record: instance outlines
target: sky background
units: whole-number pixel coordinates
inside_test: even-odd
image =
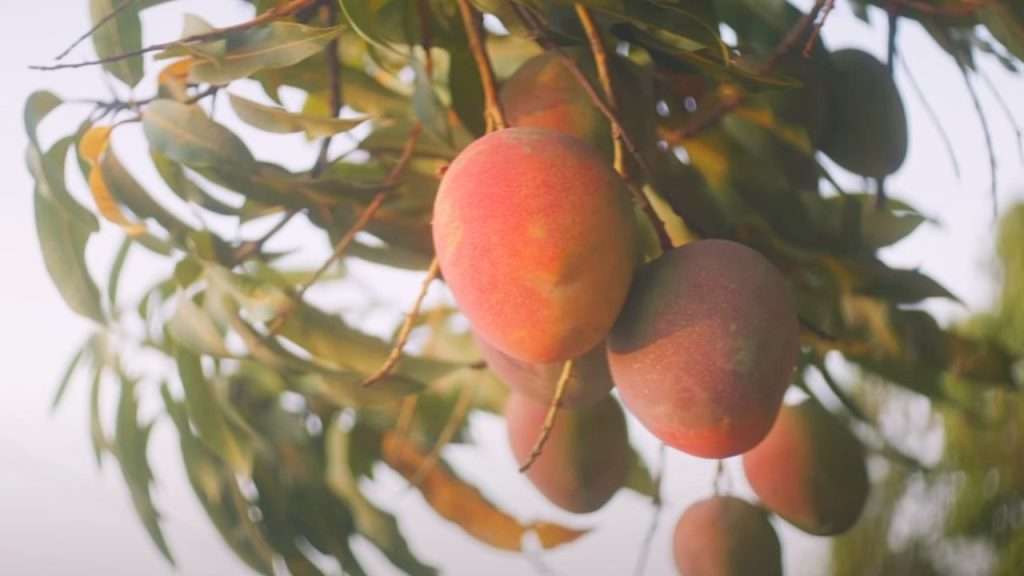
[[[40,73],[27,70],[29,64],[46,62],[87,28],[88,12],[85,0],[3,1],[0,73],[6,87],[0,94],[0,171],[5,177],[0,194],[0,257],[5,277],[0,290],[0,360],[4,366],[0,402],[0,575],[171,574],[137,520],[115,462],[97,470],[88,439],[86,386],[74,386],[59,411],[51,416],[49,406],[55,384],[69,357],[89,328],[64,306],[43,267],[34,230],[31,201],[32,182],[24,166],[25,137],[21,117],[24,98],[33,90],[46,87],[66,97],[103,97],[109,93],[97,70]],[[900,42],[916,78],[950,134],[961,166],[962,180],[956,180],[938,133],[898,71],[911,126],[910,157],[902,170],[889,181],[890,192],[942,223],[925,227],[883,255],[891,264],[920,267],[940,280],[975,310],[991,302],[994,276],[991,260],[994,228],[988,191],[990,179],[984,139],[970,98],[954,65],[917,26],[903,25]],[[525,520],[544,518],[600,529],[577,543],[546,555],[546,562],[559,574],[629,574],[652,509],[633,493],[621,493],[602,512],[586,517],[569,517],[544,502],[516,472],[498,420],[480,417],[472,427],[484,450],[450,449],[454,462],[490,496]],[[174,436],[167,425],[157,425],[150,451],[158,482],[156,499],[181,575],[243,574],[244,568],[223,545],[196,502],[182,470]],[[493,552],[464,538],[457,528],[433,516],[415,492],[386,470],[367,492],[398,515],[415,551],[451,574],[523,574],[531,570],[525,558]],[[673,521],[688,503],[710,495],[714,465],[680,455],[668,459],[664,511],[649,565],[649,574],[672,574],[668,548]],[[177,37],[184,12],[199,13],[218,26],[246,18],[241,2],[188,0],[149,10],[144,17],[147,44]],[[1022,198],[1022,173],[1013,131],[989,90],[981,83],[978,88],[992,128],[998,162],[1001,206]],[[876,13],[875,30],[854,20],[842,1],[823,32],[829,49],[857,45],[882,56],[885,30]],[[828,540],[807,537],[777,522],[783,542],[787,575],[821,575]],[[240,130],[257,152],[305,167],[314,151],[300,139],[270,139]],[[1024,103],[1024,85],[987,60],[981,66],[1009,103]],[[43,127],[44,145],[76,126],[89,108],[64,109]],[[404,274],[381,297],[396,304],[389,319],[412,298],[418,281]],[[104,270],[117,241],[108,227],[88,253],[95,272]],[[127,166],[135,170],[142,140],[126,131],[115,143]],[[357,547],[374,574],[393,573],[372,549]],[[952,304],[929,305],[946,321],[964,315],[967,310]],[[733,487],[740,495],[750,495],[734,462],[729,462]],[[631,429],[653,461],[656,444],[636,426]],[[306,241],[299,226],[283,236],[284,244]],[[146,280],[146,263],[137,263],[128,279]],[[152,76],[137,87],[142,98],[155,90]],[[75,52],[79,58],[92,56],[88,43]],[[141,180],[151,183],[153,175],[139,169]],[[383,319],[374,329],[384,332],[391,326]],[[1024,110],[1019,104],[1014,111],[1023,120]]]

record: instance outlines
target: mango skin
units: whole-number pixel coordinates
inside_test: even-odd
[[[891,79],[884,64],[868,53],[854,49],[843,49],[830,54],[831,71],[827,79],[830,91],[828,126],[820,141],[820,149],[843,168],[866,177],[881,178],[893,173],[901,167],[908,153],[908,122],[898,87]]]
[[[454,160],[442,178],[434,205],[433,239],[441,270],[460,308],[483,339],[516,360],[533,363],[561,362],[587,353],[606,337],[626,298],[635,263],[635,232],[630,201],[621,179],[593,148],[574,138],[549,130],[533,128],[511,128],[491,133],[473,142]]]
[[[794,370],[799,351],[799,329],[795,310],[784,277],[767,259],[748,247],[726,240],[699,240],[671,250],[639,271],[627,302],[608,340],[610,368],[624,404],[649,431],[671,446],[695,456],[721,459],[747,451],[759,442],[770,430]]]
[[[600,150],[609,161],[613,155],[612,132],[610,123],[571,70],[555,52],[545,52],[526,61],[501,85],[500,98],[510,126],[549,128],[580,139]],[[655,141],[655,111],[653,82],[644,79],[637,65],[615,54],[610,54],[609,58],[612,80],[623,107],[621,119],[627,132],[636,144]],[[588,48],[563,48],[563,53],[575,62],[599,95],[604,96],[593,59]]]
[[[767,508],[798,528],[811,534],[829,536],[845,532],[855,524],[866,503],[869,487],[863,448],[850,431],[841,425],[816,402],[808,400],[798,405],[783,407],[775,424],[766,439],[743,457],[744,470],[751,487]]]
[[[513,392],[527,396],[535,401],[546,405],[553,397],[565,363],[532,364],[519,361],[505,354],[478,336],[474,335],[474,340],[489,369],[497,375]],[[608,365],[605,342],[603,341],[591,350],[575,360],[573,375],[567,383],[562,399],[562,406],[568,408],[581,408],[590,406],[605,398],[614,386]]]
[[[629,447],[625,416],[618,402],[607,394],[600,402],[588,408],[578,409],[560,409],[549,437],[541,454],[526,473],[527,478],[551,503],[567,511],[582,514],[596,511],[609,501],[625,482],[632,455]],[[539,403],[524,395],[512,394],[507,399],[504,412],[510,445],[517,462],[522,463],[526,461],[542,429],[549,403]]]
[[[673,537],[673,553],[677,569],[682,576],[782,576],[781,545],[765,511],[743,500],[729,496],[720,496],[701,501],[690,506],[678,520]]]

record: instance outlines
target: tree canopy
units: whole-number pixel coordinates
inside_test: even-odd
[[[406,478],[435,511],[484,545],[517,552],[531,532],[545,549],[566,545],[586,532],[551,522],[524,523],[492,502],[445,460],[445,445],[473,442],[464,432],[473,412],[501,413],[509,387],[489,368],[458,307],[450,302],[423,309],[423,296],[440,275],[430,229],[437,188],[449,165],[472,142],[523,117],[519,104],[561,93],[577,105],[583,128],[629,192],[643,262],[698,239],[728,239],[755,249],[783,273],[796,306],[801,348],[793,385],[814,396],[805,379],[821,377],[839,403],[829,415],[856,434],[871,455],[908,474],[934,479],[960,473],[949,534],[992,538],[1005,575],[1024,567],[1020,442],[1002,440],[1019,435],[1021,333],[1020,208],[1005,216],[999,251],[1006,268],[1000,307],[957,327],[942,326],[920,303],[957,297],[922,271],[891,266],[878,255],[929,220],[885,184],[906,158],[909,137],[903,96],[893,77],[899,62],[916,71],[895,40],[899,24],[916,20],[959,68],[972,92],[982,58],[1017,73],[1024,60],[1024,5],[1006,0],[849,0],[856,18],[884,10],[890,39],[886,61],[853,49],[830,50],[819,35],[832,16],[832,0],[816,0],[806,13],[783,0],[618,1],[614,0],[250,0],[249,19],[221,29],[188,14],[179,40],[148,44],[139,14],[168,0],[91,0],[88,34],[97,59],[76,61],[66,53],[46,69],[93,66],[112,81],[119,96],[82,103],[43,90],[29,96],[24,113],[39,246],[48,271],[68,307],[95,326],[69,365],[53,402],[78,377],[91,382],[91,442],[98,460],[116,459],[144,527],[170,563],[174,554],[163,537],[146,445],[154,425],[174,426],[192,489],[227,545],[256,572],[270,574],[281,561],[292,574],[318,574],[325,568],[310,550],[334,559],[343,573],[365,574],[350,541],[361,535],[406,574],[435,574],[408,546],[395,518],[364,494],[360,482],[382,464]],[[390,339],[380,338],[335,303],[307,297],[313,286],[375,292],[374,279],[351,272],[348,260],[424,274],[421,291]],[[925,397],[943,418],[947,441],[941,466],[931,466],[890,442],[863,401],[872,391]],[[269,135],[302,134],[319,147],[304,171],[282,166],[276,148],[249,143],[232,128],[239,122]],[[318,267],[296,265],[307,246],[278,246],[274,238],[287,226],[305,228],[332,251]],[[102,225],[119,229],[124,238],[109,270],[90,269],[85,251]],[[135,255],[166,263],[167,276],[154,278],[138,300],[121,296]],[[49,114],[63,105],[83,112],[77,129],[44,145],[36,133]],[[658,480],[632,447],[623,487],[658,501]],[[111,143],[126,131],[140,131],[148,145],[149,167],[121,163]],[[866,384],[831,375],[825,357],[837,353],[860,369]],[[837,549],[837,560],[874,521],[892,511],[875,506]],[[532,65],[548,91],[515,88],[514,77]],[[119,398],[113,420],[104,420],[99,399],[112,392]],[[235,86],[258,83],[264,98],[242,97]],[[841,186],[838,172],[862,177],[860,189]],[[161,370],[139,370],[131,358],[149,356]],[[142,401],[162,404],[157,416],[142,416]],[[75,190],[69,172],[80,171],[88,190]],[[143,170],[161,179],[144,185]]]

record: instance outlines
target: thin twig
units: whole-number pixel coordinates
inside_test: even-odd
[[[258,239],[242,243],[236,250],[232,258],[233,265],[237,265],[243,262],[249,258],[254,254],[262,250],[263,246],[274,236],[297,214],[298,210],[289,210],[275,225]]]
[[[276,6],[262,13],[249,21],[176,40],[147,46],[140,49],[119,54],[104,58],[73,63],[52,65],[33,65],[28,67],[33,70],[48,71],[79,68],[105,64],[143,55],[152,52],[169,48],[176,45],[185,44],[201,43],[221,38],[226,34],[243,31],[263,25],[277,19],[289,16],[319,0],[292,0],[288,3]]]
[[[438,436],[437,440],[418,468],[410,479],[410,484],[418,487],[425,477],[439,461],[442,449],[451,442],[462,424],[472,404],[473,396],[476,387],[472,381],[461,386],[456,403]]]
[[[957,180],[961,180],[962,178],[960,165],[954,147],[950,138],[936,111],[931,105],[923,91],[912,74],[910,66],[906,62],[905,58],[901,57],[898,59],[909,84],[921,103],[929,118],[938,131],[943,142],[947,153],[949,157]]]
[[[998,218],[998,180],[997,161],[995,155],[991,132],[986,115],[985,115],[978,95],[969,74],[967,67],[958,59],[957,63],[965,82],[968,91],[980,121],[987,149],[991,176],[991,187],[990,192],[992,204],[992,219],[994,223]]]
[[[644,576],[653,540],[657,530],[663,502],[661,493],[666,471],[666,446],[663,442],[659,447],[658,458],[657,475],[654,481],[654,492],[651,498],[651,502],[653,510],[651,520],[641,545],[634,571],[634,576]]]
[[[139,0],[126,0],[114,8],[107,14],[98,21],[88,30],[63,51],[54,58],[59,61],[68,55],[71,51],[98,31],[102,27],[110,21],[117,17],[120,13],[129,7],[139,2]]]
[[[440,275],[439,259],[435,256],[431,263],[412,308],[406,313],[406,317],[399,331],[396,341],[383,365],[373,374],[360,383],[364,387],[368,387],[385,378],[394,368],[401,358],[404,347],[412,331],[430,285]]]
[[[540,433],[532,449],[525,462],[520,465],[519,472],[524,473],[529,470],[541,454],[553,428],[557,415],[559,411],[568,381],[571,379],[575,361],[569,359],[564,365],[546,414]]]
[[[760,66],[755,71],[760,74],[769,74],[777,68],[785,56],[794,50],[816,21],[825,4],[826,0],[816,0],[810,11],[803,16],[789,31],[778,44],[768,59]],[[738,89],[733,89],[719,95],[720,100],[705,114],[700,114],[678,131],[677,138],[686,139],[693,137],[715,124],[726,114],[736,109],[745,99],[745,93]]]
[[[324,50],[327,67],[327,71],[330,82],[330,115],[335,118],[340,114],[342,106],[341,63],[339,57],[340,39],[336,37],[327,44]],[[329,149],[333,140],[333,135],[329,135],[322,140],[317,158],[311,172],[312,178],[319,178],[327,165]],[[338,4],[332,1],[327,3],[328,19],[332,26],[338,24]]]
[[[332,254],[300,289],[295,297],[300,300],[312,285],[316,283],[322,276],[343,254],[354,239],[357,233],[365,227],[378,211],[386,197],[387,190],[394,186],[411,158],[421,130],[421,125],[417,123],[412,129],[398,161],[383,183],[384,190],[378,192],[349,229],[335,245]]]
[[[459,7],[470,50],[476,63],[480,75],[484,94],[485,112],[485,120],[488,132],[499,129],[505,129],[508,125],[498,95],[497,84],[493,69],[482,39],[482,26],[476,10],[469,4],[468,0],[458,0]]]
[[[431,52],[433,44],[433,34],[430,22],[430,7],[427,0],[416,0],[416,6],[421,35],[421,45],[424,51],[424,66],[426,74],[428,78],[433,78],[433,60]]]
[[[874,424],[871,420],[849,395],[842,389],[824,364],[824,359],[820,359],[812,363],[821,376],[830,390],[855,419],[873,426]]]
[[[1009,105],[988,75],[979,68],[975,70],[975,74],[980,76],[1004,113],[1015,134],[1019,156],[1024,160],[1024,134],[1022,134],[1022,129]]]
[[[887,37],[887,54],[885,66],[889,81],[895,85],[895,80],[896,40],[899,21],[899,17],[895,10],[888,10],[887,26],[888,24]],[[879,209],[883,208],[887,200],[886,181],[886,175],[884,174],[875,179],[876,183],[876,208]]]
[[[719,459],[716,464],[716,468],[712,483],[712,490],[714,495],[717,496],[721,495],[723,491],[722,485],[725,472],[724,460]]]
[[[575,3],[575,10],[586,34],[595,63],[597,74],[610,110],[614,113],[618,114],[620,110],[619,102],[610,73],[608,55],[598,27],[590,10],[580,3]],[[613,160],[615,169],[625,180],[629,179],[628,168],[625,159],[621,132],[615,130],[613,125]]]
[[[834,0],[825,0],[823,7],[821,9],[821,15],[811,30],[811,34],[804,47],[802,53],[805,58],[810,58],[818,38],[823,27],[834,7]]]

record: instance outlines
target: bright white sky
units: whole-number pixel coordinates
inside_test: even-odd
[[[85,386],[72,389],[59,413],[51,417],[47,407],[60,371],[89,328],[64,307],[44,270],[33,230],[31,182],[22,162],[25,144],[21,115],[25,95],[46,86],[65,96],[101,96],[107,93],[95,70],[45,74],[26,70],[27,64],[47,61],[87,27],[87,2],[6,2],[0,45],[0,74],[7,87],[0,96],[0,158],[8,184],[0,194],[0,261],[7,276],[0,293],[0,355],[7,375],[0,404],[0,574],[171,574],[136,520],[125,487],[113,462],[98,472],[89,447]],[[900,40],[917,78],[951,135],[962,167],[963,182],[956,181],[937,133],[910,89],[903,89],[911,121],[911,153],[903,170],[890,181],[890,191],[943,222],[941,227],[926,227],[885,254],[892,263],[925,268],[976,309],[990,302],[993,275],[989,258],[993,237],[988,194],[989,176],[984,140],[971,102],[955,67],[916,26],[904,25]],[[516,475],[498,421],[483,419],[474,428],[488,450],[482,454],[455,451],[454,458],[490,495],[525,519],[544,517],[601,529],[578,543],[548,555],[548,562],[559,574],[631,574],[639,542],[649,520],[649,506],[629,493],[617,497],[606,509],[589,518],[569,518],[545,503]],[[205,575],[243,573],[244,569],[221,544],[192,495],[181,468],[175,440],[167,426],[158,426],[150,451],[159,481],[157,502],[164,515],[166,533],[179,562],[179,573]],[[451,574],[519,574],[530,571],[526,561],[514,555],[494,553],[465,539],[457,529],[431,515],[418,497],[390,474],[370,490],[375,499],[398,513],[416,551]],[[665,495],[667,502],[649,566],[649,574],[672,574],[668,545],[673,521],[688,502],[710,495],[713,465],[675,454],[670,459]],[[172,39],[179,32],[182,12],[200,13],[218,25],[242,19],[241,3],[187,0],[149,11],[145,20],[149,41]],[[1012,131],[988,89],[978,87],[992,126],[999,166],[1001,205],[1021,197],[1021,165]],[[823,574],[827,540],[810,538],[780,524],[788,574]],[[862,46],[881,56],[884,33],[855,22],[841,2],[824,33],[829,47]],[[261,140],[255,150],[275,142],[274,159],[307,164],[313,151],[299,139]],[[1024,102],[1024,85],[987,61],[983,66],[1010,104]],[[104,271],[115,241],[109,231],[90,255],[96,271]],[[45,132],[51,139],[59,130],[70,131],[86,108],[50,122]],[[117,145],[130,167],[138,166],[131,135]],[[404,303],[412,297],[412,279],[385,295]],[[364,554],[374,575],[391,573],[377,555]],[[733,483],[741,494],[749,494],[733,461]],[[964,313],[952,306],[940,307],[944,318]],[[138,95],[150,95],[154,84],[143,82]],[[646,454],[654,456],[653,443],[644,435]],[[90,49],[84,46],[77,54],[86,58]],[[285,242],[304,239],[293,232]],[[1024,108],[1013,110],[1024,122]]]

